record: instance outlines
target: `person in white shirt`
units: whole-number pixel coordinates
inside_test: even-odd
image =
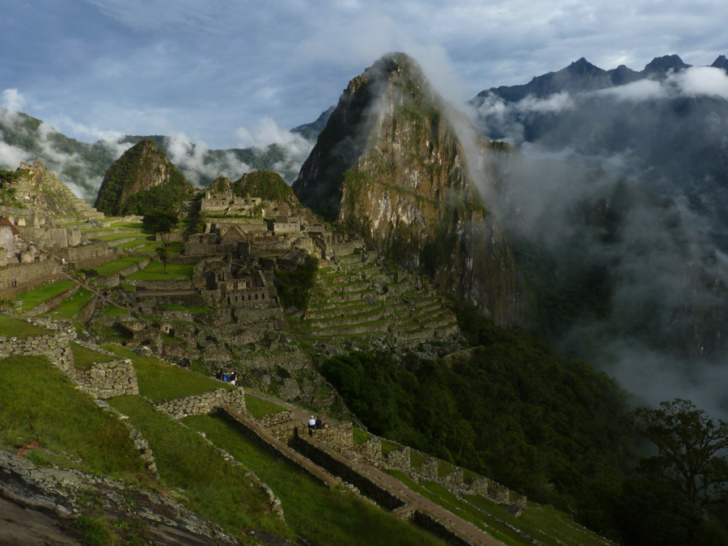
[[[315,428],[316,422],[315,417],[312,415],[309,420],[308,423],[308,427],[311,428]]]

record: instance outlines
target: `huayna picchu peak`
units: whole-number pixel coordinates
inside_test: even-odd
[[[482,311],[501,323],[516,323],[523,310],[525,300],[514,261],[495,221],[489,214],[476,185],[467,155],[453,123],[463,121],[431,86],[416,61],[401,52],[382,57],[361,75],[351,80],[292,187],[302,204],[347,228],[360,232],[374,248],[408,268],[426,272],[449,294],[477,304]],[[502,149],[481,136],[476,143],[480,153]],[[471,159],[477,163],[480,156]]]

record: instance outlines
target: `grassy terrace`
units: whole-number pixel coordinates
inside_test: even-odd
[[[246,408],[255,419],[261,419],[267,415],[287,411],[285,407],[274,403],[270,401],[253,396],[247,393],[245,397],[246,404]]]
[[[52,284],[27,292],[12,301],[23,301],[22,311],[26,311],[32,309],[43,303],[49,299],[56,296],[69,289],[76,284],[74,281],[68,280],[62,280]]]
[[[236,459],[255,472],[273,491],[281,500],[288,526],[297,535],[314,544],[334,544],[338,546],[369,546],[410,545],[414,546],[445,545],[441,541],[429,534],[364,501],[323,486],[278,457],[273,456],[263,448],[242,435],[223,417],[206,415],[185,418],[183,422],[194,429],[204,432],[215,445],[231,453]]]
[[[175,398],[197,395],[223,388],[230,389],[235,388],[230,385],[185,369],[176,367],[154,357],[142,357],[130,350],[115,344],[107,344],[102,347],[122,358],[131,358],[137,375],[140,395],[148,397],[156,403]]]
[[[109,305],[101,314],[103,316],[124,316],[128,314],[128,310],[123,308],[118,307],[113,305]]]
[[[71,467],[134,481],[143,478],[145,472],[142,460],[134,449],[127,430],[119,420],[97,408],[88,395],[80,391],[56,368],[50,365],[45,357],[11,357],[3,360],[0,370],[0,398],[2,405],[0,416],[0,445],[17,450],[17,446],[37,441],[43,451],[31,450],[27,457],[37,464],[53,463],[63,467]],[[67,454],[81,462],[73,462],[61,453]]]
[[[532,544],[531,540],[522,536],[509,525],[548,546],[605,546],[614,544],[569,521],[569,516],[551,508],[541,507],[530,502],[520,517],[515,517],[495,503],[479,495],[466,495],[462,500],[440,485],[433,482],[415,483],[400,471],[393,470],[388,472],[399,479],[413,490],[477,526],[509,546],[527,546]]]
[[[189,507],[202,516],[217,522],[236,536],[241,536],[245,528],[255,528],[292,538],[292,534],[285,522],[269,513],[267,495],[248,480],[245,475],[248,469],[244,467],[236,467],[226,461],[218,451],[195,432],[169,419],[140,397],[126,396],[109,400],[110,404],[127,416],[134,427],[138,429],[149,443],[153,451],[163,486],[181,489],[189,500]]]
[[[5,313],[0,313],[0,334],[4,337],[12,337],[23,338],[31,336],[41,335],[51,333],[45,329],[15,318]]]
[[[123,239],[134,238],[142,240],[148,239],[148,235],[143,234],[127,233],[120,233],[116,234],[106,235],[94,237],[92,238],[100,240],[107,242],[111,242]]]
[[[141,231],[143,230],[143,222],[116,222],[110,225],[110,229],[136,230]]]
[[[115,358],[100,352],[89,349],[77,343],[72,343],[71,345],[74,358],[75,369],[84,370],[90,369],[94,363],[112,362]]]
[[[164,250],[164,246],[160,243],[150,243],[143,246],[134,246],[132,250],[136,253],[145,254],[155,254]],[[168,250],[169,255],[181,253],[184,249],[184,245],[180,243],[170,243]],[[126,243],[122,246],[129,244],[139,245],[135,242],[133,243]]]
[[[159,262],[151,261],[144,270],[134,273],[126,278],[130,280],[154,281],[159,280],[173,280],[178,277],[182,277],[186,280],[190,280],[192,276],[194,265],[189,265],[167,264],[167,274],[164,273],[164,265]]]
[[[131,256],[101,265],[95,268],[95,269],[99,277],[109,277],[128,267],[143,261],[146,258],[137,256]]]
[[[54,310],[47,313],[41,316],[49,316],[55,319],[73,319],[84,306],[89,303],[94,296],[94,293],[82,287],[69,297],[68,297]]]

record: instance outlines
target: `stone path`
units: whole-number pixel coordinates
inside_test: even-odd
[[[359,455],[352,453],[345,454],[352,466],[362,473],[372,475],[398,491],[410,502],[394,511],[397,515],[415,511],[418,506],[426,509],[440,519],[446,521],[465,535],[475,544],[481,544],[485,546],[505,546],[504,544],[473,524],[456,515],[411,489],[398,479],[369,464],[362,462]],[[311,413],[290,404],[263,394],[246,390],[246,396],[248,395],[280,405],[291,411],[295,419],[307,423]],[[335,423],[334,421],[327,419],[328,423]]]

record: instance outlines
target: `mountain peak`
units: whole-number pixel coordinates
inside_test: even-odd
[[[191,197],[193,189],[182,174],[153,140],[144,138],[129,149],[108,168],[100,189],[96,203],[97,209],[110,215],[145,214],[157,209],[173,209],[182,201]]]
[[[719,55],[713,63],[712,63],[711,67],[718,68],[720,68],[728,72],[728,60],[725,55]]]
[[[647,77],[654,76],[664,76],[671,70],[676,72],[690,67],[692,65],[685,64],[678,55],[666,55],[664,56],[654,58],[651,62],[647,64],[642,72],[643,75]]]

